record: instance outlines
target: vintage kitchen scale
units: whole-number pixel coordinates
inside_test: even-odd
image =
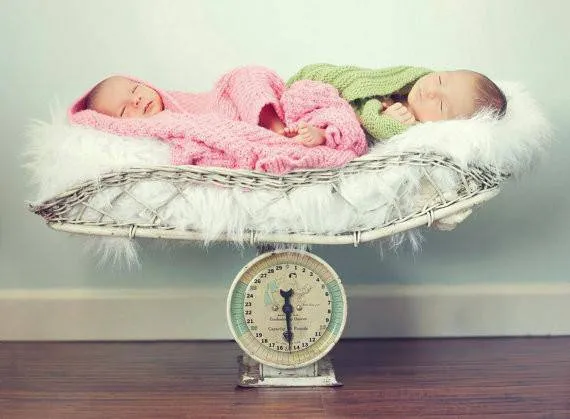
[[[341,282],[335,271],[323,260],[309,252],[298,250],[274,250],[257,256],[240,271],[232,283],[227,300],[227,318],[229,327],[234,338],[244,352],[238,359],[240,366],[240,377],[238,385],[244,387],[314,386],[339,386],[331,361],[326,356],[339,339],[346,323],[347,307],[346,296]]]

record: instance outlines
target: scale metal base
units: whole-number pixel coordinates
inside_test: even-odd
[[[243,355],[238,356],[239,370],[239,381],[238,386],[243,387],[329,387],[343,386],[341,382],[337,381],[332,363],[328,356],[324,357],[312,364],[301,368],[291,369],[279,369],[257,362],[244,353]]]

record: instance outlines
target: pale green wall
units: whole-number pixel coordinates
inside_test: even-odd
[[[315,251],[335,266],[348,284],[382,282],[567,281],[569,277],[570,221],[569,175],[570,131],[567,108],[570,90],[566,78],[570,66],[567,21],[570,11],[570,2],[563,0],[524,0],[310,1],[304,0],[274,1],[186,0],[161,2],[144,0],[52,1],[2,1],[0,20],[0,76],[2,151],[0,155],[0,288],[107,287],[149,287],[228,283],[253,253],[252,249],[238,250],[221,246],[205,251],[198,247],[179,247],[169,250],[146,244],[142,253],[143,271],[130,273],[96,266],[96,261],[82,252],[81,241],[47,229],[40,218],[26,212],[24,201],[33,196],[20,164],[24,129],[30,118],[49,120],[49,103],[56,95],[66,104],[100,78],[111,73],[135,74],[167,89],[207,89],[222,72],[234,66],[255,63],[271,66],[286,78],[304,64],[322,61],[371,67],[408,64],[439,68],[473,68],[495,79],[521,81],[533,92],[557,130],[557,141],[545,162],[520,182],[509,184],[500,196],[482,208],[453,233],[428,233],[423,253],[415,256],[403,250],[397,255],[388,253],[382,262],[374,248],[333,247],[319,248]]]

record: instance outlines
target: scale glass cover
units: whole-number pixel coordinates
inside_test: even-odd
[[[347,306],[344,289],[336,272],[323,260],[308,252],[297,250],[277,250],[260,255],[247,264],[236,276],[229,291],[227,302],[227,319],[232,335],[241,348],[248,356],[262,364],[279,369],[296,369],[315,363],[327,354],[340,338],[346,322]]]

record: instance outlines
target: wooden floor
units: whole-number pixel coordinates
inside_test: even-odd
[[[65,418],[237,418],[275,417],[316,418],[322,417],[421,418],[570,418],[570,338],[541,338],[425,340],[343,340],[332,352],[338,378],[345,384],[342,388],[236,389],[238,347],[232,342],[67,343],[0,343],[0,419]]]

